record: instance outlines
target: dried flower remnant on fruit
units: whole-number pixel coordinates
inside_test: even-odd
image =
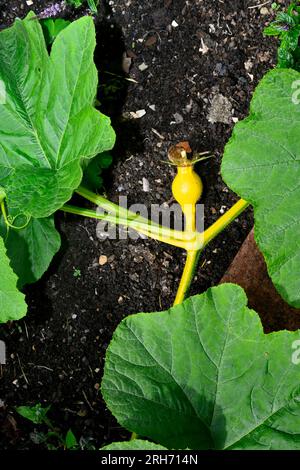
[[[188,142],[181,142],[177,144],[169,148],[168,153],[168,157],[171,163],[177,166],[188,166],[192,165],[192,161],[188,159],[187,154],[193,153]]]

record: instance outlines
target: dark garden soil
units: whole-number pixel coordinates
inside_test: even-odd
[[[236,196],[227,189],[220,178],[220,161],[224,146],[230,136],[234,122],[247,114],[252,91],[260,78],[275,62],[276,42],[262,37],[263,26],[271,17],[270,2],[261,8],[259,0],[112,0],[101,6],[99,16],[96,20],[97,42],[96,62],[100,72],[99,98],[103,111],[111,116],[118,136],[113,167],[104,180],[107,195],[117,203],[119,196],[128,196],[129,203],[161,204],[165,201],[171,202],[170,184],[174,173],[173,168],[162,163],[169,145],[187,139],[195,151],[211,151],[216,157],[198,165],[204,184],[205,226],[209,225],[236,202]],[[71,427],[78,438],[92,439],[96,446],[127,437],[106,409],[99,390],[102,374],[105,351],[115,328],[126,315],[142,311],[150,312],[168,308],[172,303],[184,263],[182,251],[152,241],[134,240],[100,241],[96,235],[96,222],[59,213],[56,220],[64,241],[62,249],[41,281],[27,289],[29,312],[25,320],[1,327],[0,336],[7,344],[8,362],[0,371],[0,449],[17,449],[40,448],[35,442],[34,427],[14,412],[15,405],[52,404],[51,418],[64,433]],[[192,287],[192,294],[200,293],[219,282],[252,227],[252,213],[249,209],[206,249]],[[54,2],[33,0],[31,8],[25,1],[0,0],[0,27],[10,24],[15,17],[23,17],[30,8],[39,13]],[[77,11],[67,8],[62,13],[66,18],[74,18],[85,13],[84,9]],[[135,120],[130,113],[145,109],[146,115]],[[137,84],[124,80],[126,67]]]

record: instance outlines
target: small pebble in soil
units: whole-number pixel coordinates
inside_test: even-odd
[[[208,121],[213,124],[218,123],[230,124],[232,121],[232,106],[228,98],[221,94],[216,94],[213,98],[207,117]]]
[[[204,42],[203,38],[201,38],[201,47],[199,48],[199,52],[203,54],[206,54],[209,50],[209,49],[205,43]]]
[[[260,10],[260,14],[263,15],[268,15],[269,13],[269,9],[266,7],[262,7]]]
[[[149,192],[150,190],[150,185],[148,180],[147,180],[144,176],[142,180],[143,190],[145,192]]]
[[[99,265],[101,266],[105,265],[108,261],[108,260],[107,256],[103,255],[102,254],[99,258]]]
[[[130,112],[130,116],[135,119],[139,119],[143,117],[145,114],[146,116],[146,110],[144,109],[140,109],[142,110],[138,110],[135,112]]]
[[[128,57],[126,53],[126,51],[123,55],[122,66],[123,71],[127,74],[129,74],[131,65],[132,63],[132,58]]]
[[[244,61],[244,66],[247,72],[250,72],[253,67],[253,63],[249,58],[245,63]]]
[[[148,69],[149,66],[145,63],[144,62],[138,66],[139,70],[142,72]]]
[[[192,109],[193,105],[193,101],[191,98],[188,104],[187,104],[185,108],[187,113],[190,113]]]
[[[183,122],[183,117],[180,113],[176,112],[177,113],[173,114],[173,116],[175,120],[176,121],[171,121],[170,125],[171,124],[179,124]]]

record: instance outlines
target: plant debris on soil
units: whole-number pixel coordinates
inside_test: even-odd
[[[220,174],[220,162],[224,147],[230,136],[234,123],[247,115],[253,90],[263,74],[276,63],[276,41],[262,36],[262,29],[272,17],[271,2],[260,8],[258,0],[207,1],[203,0],[111,0],[99,5],[99,15],[95,18],[97,34],[96,64],[99,70],[99,99],[102,111],[111,116],[117,135],[113,166],[106,176],[105,188],[107,196],[117,203],[120,196],[128,196],[128,204],[143,203],[147,206],[172,202],[171,187],[174,168],[165,164],[168,147],[187,140],[194,152],[209,151],[215,156],[197,165],[205,186],[203,198],[206,228],[236,202],[237,198],[223,183]],[[129,434],[118,426],[101,399],[100,386],[106,348],[117,325],[128,314],[166,309],[172,305],[184,263],[185,254],[180,250],[148,240],[99,240],[96,234],[97,222],[60,213],[56,221],[63,238],[62,249],[41,281],[26,289],[29,312],[25,320],[1,326],[0,337],[7,345],[7,364],[0,368],[0,449],[29,449],[38,447],[32,438],[34,427],[14,412],[16,405],[52,404],[51,418],[63,432],[71,428],[78,439],[90,439],[98,447],[115,440],[125,439]],[[191,294],[201,293],[220,281],[253,226],[253,217],[250,208],[205,250],[193,283]],[[0,0],[0,28],[10,24],[17,17],[23,18],[30,9],[38,13],[59,2],[32,0],[32,5],[25,1],[13,0],[8,3]],[[89,13],[85,7],[78,10],[63,8],[62,16],[70,20]],[[83,203],[76,197],[76,203]]]
[[[245,290],[248,300],[249,307],[260,313],[264,328],[266,333],[274,331],[278,331],[286,329],[291,331],[299,329],[300,323],[300,309],[294,308],[287,304],[277,292],[267,271],[267,267],[263,256],[256,244],[254,237],[254,230],[251,231],[234,259],[228,270],[222,278],[221,283],[234,283],[240,285]]]

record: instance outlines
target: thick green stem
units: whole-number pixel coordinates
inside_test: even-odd
[[[241,199],[227,212],[221,217],[210,227],[204,231],[202,250],[188,250],[186,262],[179,286],[174,304],[177,305],[183,302],[186,297],[188,292],[202,251],[205,247],[243,212],[250,204],[246,201]]]
[[[203,248],[206,246],[229,225],[249,206],[248,202],[242,199],[241,199],[213,224],[206,230],[204,231]]]
[[[140,222],[139,218],[134,214],[134,219],[129,218],[123,219],[123,218],[113,214],[97,214],[94,210],[85,209],[68,205],[65,205],[60,209],[64,212],[82,216],[96,219],[105,221],[115,225],[120,225],[131,228],[142,234],[147,236],[158,241],[175,246],[179,248],[185,248],[185,242],[177,239],[170,236],[169,230],[166,231],[161,227],[152,226],[151,222],[149,221],[145,224],[144,222]]]
[[[185,265],[181,280],[178,288],[176,297],[173,306],[177,305],[182,303],[188,294],[199,260],[201,252],[200,250],[196,251],[187,251],[187,256]]]
[[[115,225],[121,225],[132,228],[138,232],[156,240],[187,250],[187,257],[185,266],[174,304],[175,305],[183,302],[189,290],[202,250],[219,234],[241,214],[250,204],[246,201],[241,199],[227,212],[215,222],[215,223],[202,233],[191,231],[179,232],[165,228],[109,201],[105,198],[97,195],[84,188],[80,187],[77,192],[82,196],[109,212],[108,214],[98,214],[94,211],[66,205],[61,209],[65,212],[107,221]]]
[[[185,241],[187,240],[191,241],[191,238],[193,238],[193,234],[183,232],[170,229],[171,228],[164,227],[127,209],[116,204],[108,200],[104,197],[96,194],[81,186],[80,186],[76,192],[81,196],[88,200],[109,213],[121,219],[135,221],[141,224],[145,227],[147,226],[149,230],[153,233],[158,233],[161,237],[172,238]]]

